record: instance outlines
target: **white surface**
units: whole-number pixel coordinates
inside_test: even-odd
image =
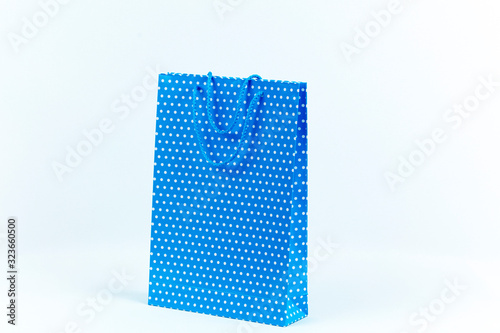
[[[373,21],[370,12],[387,8],[390,1],[308,1],[274,0],[230,1],[236,6],[220,18],[211,1],[69,1],[16,54],[7,33],[20,33],[24,16],[30,19],[41,10],[37,1],[3,0],[0,6],[0,147],[0,218],[17,215],[20,225],[20,298],[19,327],[7,327],[2,309],[1,332],[64,332],[67,322],[75,321],[83,332],[275,332],[278,328],[147,306],[150,216],[156,97],[154,90],[126,116],[113,112],[112,104],[148,80],[148,69],[245,77],[256,72],[265,78],[308,81],[309,133],[309,220],[310,250],[317,265],[310,275],[310,316],[286,329],[291,332],[416,332],[420,326],[410,325],[409,318],[422,307],[438,304],[447,282],[456,279],[468,287],[423,331],[430,332],[498,332],[500,304],[500,246],[498,240],[500,233],[500,158],[500,86],[455,130],[443,118],[445,111],[473,94],[481,76],[491,75],[500,82],[500,5],[490,1],[402,1],[402,9],[370,44],[348,62],[341,52],[341,42],[352,42],[356,28]],[[383,174],[397,170],[399,156],[408,157],[416,148],[414,141],[428,138],[435,127],[445,130],[447,138],[406,181],[391,191]],[[95,129],[104,118],[110,118],[114,127],[72,173],[65,174],[61,183],[52,169],[52,162],[64,162],[68,146],[74,148],[85,138],[81,131]],[[136,278],[89,322],[75,308],[106,289],[115,271],[124,269]],[[318,245],[329,238],[339,246],[330,255]],[[0,303],[5,304],[6,280],[1,281]],[[0,241],[5,250],[5,236]]]

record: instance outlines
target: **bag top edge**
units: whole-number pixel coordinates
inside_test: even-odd
[[[205,74],[191,74],[172,72],[168,72],[166,73],[160,73],[159,76],[163,76],[161,75],[167,76],[171,75],[172,76],[184,76],[188,77],[191,76],[196,77],[205,78],[208,76]],[[299,81],[280,80],[266,79],[262,78],[261,81],[275,83],[299,84],[307,84],[307,82]],[[220,76],[213,75],[214,78],[231,79],[240,80],[244,80],[245,78],[236,77]]]

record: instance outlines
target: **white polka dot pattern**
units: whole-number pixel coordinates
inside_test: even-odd
[[[221,130],[230,126],[237,112],[241,112],[238,122],[229,133],[219,134],[210,126],[207,110],[207,76],[170,73],[159,75],[158,105],[157,109],[149,288],[148,304],[280,326],[286,326],[307,316],[307,140],[306,83],[252,79],[245,88],[243,79],[224,77],[213,77],[213,89],[212,112],[215,123]],[[194,126],[195,119],[207,155],[214,162],[224,161],[235,152],[237,157],[227,165],[217,166],[210,164],[200,150]],[[236,151],[246,117],[250,122],[249,133],[240,150]],[[253,110],[247,110],[251,100],[260,90],[264,94]],[[245,89],[246,99],[240,109],[237,102],[241,89]],[[193,102],[193,90],[198,85],[201,89]],[[193,105],[197,112],[193,116]]]

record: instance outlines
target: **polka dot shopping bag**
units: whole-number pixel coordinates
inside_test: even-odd
[[[256,74],[245,79],[207,75],[169,73],[159,75],[155,147],[149,287],[149,305],[164,307],[281,326],[286,326],[306,316],[308,312],[307,293],[307,134],[306,83],[262,79]]]

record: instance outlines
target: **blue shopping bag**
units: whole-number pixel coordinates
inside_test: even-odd
[[[149,286],[148,304],[158,306],[281,326],[286,326],[308,315],[307,290],[307,134],[306,83],[261,79],[257,74],[244,79],[238,78],[169,73],[159,75],[155,146]]]

